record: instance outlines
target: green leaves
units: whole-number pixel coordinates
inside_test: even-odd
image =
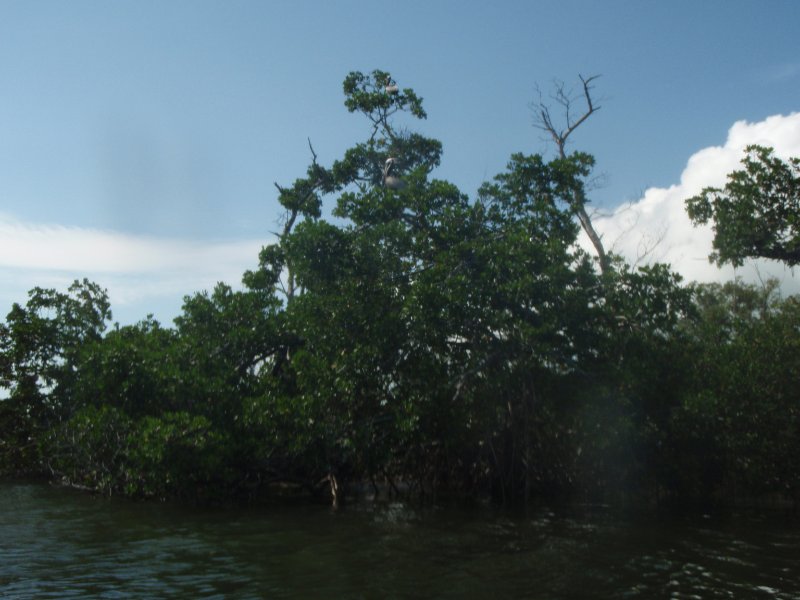
[[[78,410],[67,420],[45,434],[41,442],[47,468],[65,483],[109,495],[121,491],[121,487],[126,478],[126,463],[130,445],[129,437],[133,424],[124,412],[112,406],[87,406]]]
[[[187,296],[173,328],[151,319],[103,332],[111,311],[104,291],[88,281],[77,282],[65,293],[34,288],[26,306],[14,305],[0,329],[0,381],[11,397],[0,402],[0,472],[48,471],[67,482],[104,493],[210,500],[256,498],[276,482],[318,491],[320,481],[402,481],[420,496],[444,487],[468,495],[491,494],[501,501],[576,493],[602,500],[627,494],[696,497],[731,480],[757,491],[800,489],[795,457],[800,451],[798,302],[776,298],[774,283],[761,290],[736,283],[687,287],[667,265],[634,268],[601,252],[601,273],[577,244],[578,220],[585,228],[585,183],[595,159],[578,152],[548,161],[539,155],[512,154],[506,168],[469,199],[455,184],[433,177],[441,158],[441,143],[395,126],[404,111],[424,119],[421,100],[411,89],[400,89],[387,72],[351,73],[344,82],[346,108],[368,118],[367,140],[354,145],[329,167],[318,164],[314,148],[306,173],[276,195],[286,214],[276,240],[260,250],[258,268],[244,273],[242,290],[226,284]],[[716,219],[719,260],[737,260],[756,251],[794,257],[798,160],[785,163],[754,146],[743,170],[731,175],[725,190],[708,190],[687,204],[696,223]],[[334,200],[333,220],[322,216],[325,200]]]
[[[722,286],[712,285],[698,286],[697,293],[702,317],[690,331],[695,337],[696,388],[684,401],[682,424],[685,430],[705,439],[709,450],[719,463],[717,468],[727,479],[754,495],[770,492],[787,493],[800,489],[800,469],[795,458],[800,448],[800,397],[796,383],[800,374],[800,304],[797,297],[782,299],[777,295],[775,281],[762,288],[737,282],[730,282]]]
[[[705,224],[713,220],[714,235],[714,251],[708,259],[720,265],[727,263],[740,267],[746,258],[766,258],[782,261],[793,267],[800,262],[800,157],[783,161],[775,157],[772,149],[754,145],[746,148],[746,155],[742,162],[744,169],[730,173],[725,188],[705,188],[699,195],[686,200],[686,210],[694,224]]]
[[[428,117],[422,107],[422,100],[409,88],[393,90],[396,85],[388,72],[374,70],[369,76],[359,72],[352,72],[344,79],[343,88],[346,97],[345,105],[350,112],[363,112],[376,126],[383,125],[388,125],[387,119],[397,112],[406,110],[419,119],[424,119]]]
[[[10,395],[57,415],[70,409],[71,390],[82,346],[100,339],[111,313],[107,293],[97,285],[85,279],[81,282],[75,281],[65,294],[52,289],[33,288],[25,308],[15,303],[7,316],[5,325],[0,328],[0,348],[3,358],[0,362],[0,381],[9,389]]]
[[[76,406],[106,406],[121,410],[129,416],[137,418],[146,415],[156,415],[165,410],[183,405],[187,402],[178,352],[178,338],[174,330],[164,328],[152,318],[148,318],[135,325],[121,327],[117,326],[102,339],[85,344],[81,350],[79,369],[80,377],[73,390],[73,401]]]
[[[209,420],[204,417],[181,412],[163,412],[157,416],[149,416],[136,420],[130,418],[120,409],[109,406],[88,406],[79,410],[67,421],[46,435],[43,444],[48,469],[64,483],[107,495],[121,493],[131,496],[163,499],[169,497],[191,495],[196,502],[204,492],[203,488],[223,476],[222,464],[229,449],[225,446],[223,436],[214,431]],[[216,497],[225,494],[217,490],[212,495]]]

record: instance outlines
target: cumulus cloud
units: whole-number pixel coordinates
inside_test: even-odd
[[[638,201],[618,207],[609,215],[595,217],[593,222],[607,249],[623,256],[630,262],[640,265],[662,262],[668,263],[688,281],[720,282],[739,277],[746,281],[756,283],[769,277],[780,279],[784,294],[800,293],[800,274],[775,261],[753,260],[736,270],[731,267],[718,268],[707,261],[712,249],[713,233],[710,226],[694,228],[685,212],[684,201],[709,186],[720,187],[725,185],[727,173],[740,168],[746,145],[755,144],[773,147],[777,155],[784,158],[800,155],[800,112],[787,115],[772,116],[762,121],[753,123],[739,121],[732,126],[723,145],[702,149],[690,157],[678,183],[666,188],[649,188]],[[592,251],[588,239],[584,237],[580,242],[587,250]]]
[[[228,242],[205,242],[156,238],[130,235],[118,232],[55,225],[28,223],[0,214],[0,302],[9,309],[12,302],[25,303],[27,290],[36,286],[63,290],[75,279],[86,277],[108,289],[115,316],[124,322],[138,320],[151,311],[167,321],[178,313],[183,295],[212,288],[219,280],[237,286],[244,271],[256,265],[258,253],[267,240],[251,240]],[[148,307],[139,312],[139,305]]]

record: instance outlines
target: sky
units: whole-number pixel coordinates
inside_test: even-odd
[[[0,0],[0,311],[4,314],[34,286],[64,289],[75,279],[89,278],[108,290],[115,321],[128,325],[151,315],[168,325],[180,312],[184,296],[212,288],[218,280],[237,287],[243,272],[256,266],[259,248],[273,240],[281,215],[274,182],[287,186],[306,171],[310,139],[321,164],[329,164],[370,134],[368,123],[344,109],[341,83],[349,71],[389,70],[401,87],[412,87],[423,98],[428,120],[407,125],[444,143],[443,162],[433,176],[451,181],[472,198],[480,184],[503,170],[512,152],[553,154],[553,148],[533,126],[532,102],[547,97],[557,80],[572,88],[582,76],[598,75],[593,92],[598,111],[573,134],[571,148],[595,155],[598,182],[590,194],[590,208],[605,245],[637,264],[664,260],[689,280],[722,281],[738,276],[753,282],[777,275],[785,293],[800,293],[800,273],[761,261],[722,271],[710,264],[711,231],[690,227],[682,202],[708,185],[722,185],[750,142],[773,146],[780,157],[800,156],[800,2],[793,0],[586,0],[473,2],[468,0],[345,1],[146,0],[90,1]]]

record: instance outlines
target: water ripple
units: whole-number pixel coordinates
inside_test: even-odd
[[[174,506],[101,499],[40,485],[1,483],[0,492],[0,596],[11,598],[302,598],[306,597],[401,598],[484,598],[488,597],[581,598],[800,598],[800,567],[797,560],[800,532],[797,521],[734,519],[702,522],[620,519],[607,514],[556,514],[547,510],[519,516],[490,510],[416,510],[402,504],[356,506],[335,512],[320,506],[273,507],[261,510],[192,510]]]

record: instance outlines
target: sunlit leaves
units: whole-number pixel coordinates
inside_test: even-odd
[[[768,258],[782,261],[791,266],[800,264],[800,158],[791,158],[785,161],[775,157],[772,149],[759,146],[748,146],[742,164],[744,168],[729,174],[727,184],[722,188],[706,188],[698,195],[686,200],[686,208],[689,216],[696,225],[712,222],[714,231],[714,251],[708,259],[720,265],[727,263],[740,266],[746,258]]]
[[[396,93],[392,93],[386,89],[393,81],[390,74],[384,71],[376,70],[367,75],[360,72],[352,72],[344,79],[343,88],[346,98],[345,105],[350,112],[358,111],[363,113],[375,123],[386,119],[397,111],[406,110],[416,117],[422,119],[427,117],[422,105],[422,99],[417,96],[411,88],[404,88]]]

